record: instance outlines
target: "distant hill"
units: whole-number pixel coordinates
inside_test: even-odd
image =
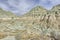
[[[24,15],[22,16],[30,16],[31,17],[32,16],[33,17],[42,15],[46,14],[47,10],[40,6],[37,6],[33,8],[28,12]]]
[[[16,15],[11,12],[7,11],[4,11],[4,10],[0,8],[0,18],[7,18],[14,17],[18,17]]]

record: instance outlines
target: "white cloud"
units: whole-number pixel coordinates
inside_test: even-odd
[[[17,14],[23,14],[29,10],[34,6],[34,2],[31,2],[31,0],[29,4],[29,1],[26,0],[18,0],[17,2],[14,0],[9,0],[8,2],[10,6],[12,6],[18,9],[16,10],[12,10],[14,13],[17,12]],[[19,2],[18,3],[18,1],[19,1]]]
[[[55,5],[60,4],[60,0],[50,0],[54,6]]]

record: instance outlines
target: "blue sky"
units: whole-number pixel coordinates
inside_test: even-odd
[[[21,15],[27,12],[33,8],[33,7],[38,6],[36,5],[42,6],[47,9],[51,9],[54,5],[60,4],[60,0],[0,0],[0,8],[4,9],[4,10],[13,12],[14,14]]]

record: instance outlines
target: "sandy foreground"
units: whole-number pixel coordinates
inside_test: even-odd
[[[15,37],[13,36],[7,36],[6,38],[0,39],[1,40],[15,40]]]

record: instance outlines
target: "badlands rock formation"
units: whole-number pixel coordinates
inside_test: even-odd
[[[19,17],[15,15],[11,14],[11,12],[6,12],[2,10],[0,10],[0,16],[1,14],[0,19],[0,36],[1,34],[0,39],[2,39],[8,36],[15,36],[15,39],[18,40],[60,40],[60,5],[56,5],[58,6],[54,6],[51,10],[47,10],[40,6],[35,7],[30,11],[20,17]]]

